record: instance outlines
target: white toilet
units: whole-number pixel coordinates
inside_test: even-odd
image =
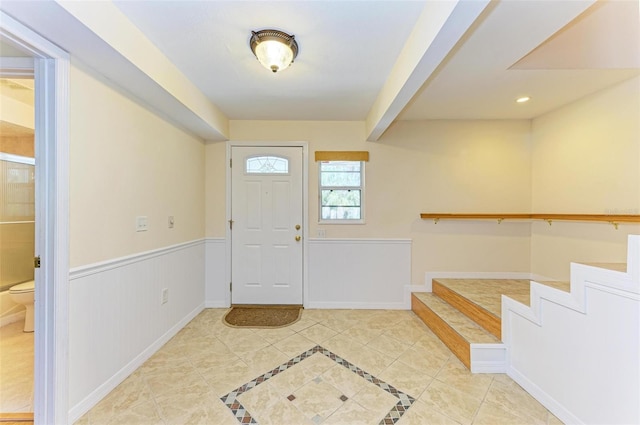
[[[16,303],[24,305],[26,307],[26,311],[24,328],[24,332],[34,332],[34,296],[35,288],[34,279],[14,286],[10,288],[9,293],[10,298]]]

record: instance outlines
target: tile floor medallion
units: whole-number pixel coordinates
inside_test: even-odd
[[[220,398],[241,424],[258,424],[260,407],[260,397],[245,397],[248,393],[269,380],[301,363],[315,355],[322,355],[359,377],[365,383],[369,383],[392,396],[385,400],[386,404],[379,425],[395,424],[408,410],[415,401],[413,397],[399,390],[321,346],[317,345],[312,348],[237,388]],[[304,412],[311,412],[312,416],[306,418],[319,425],[330,416],[340,417],[341,413],[347,414],[350,406],[347,402],[350,398],[340,390],[324,379],[322,373],[306,385],[285,398],[298,407],[304,407]],[[370,406],[369,412],[379,410],[380,406]],[[251,415],[255,411],[255,417]],[[339,411],[344,408],[344,412]]]
[[[546,425],[560,425],[559,421],[508,376],[501,374],[472,374],[412,311],[378,310],[304,310],[300,321],[285,328],[244,330],[223,325],[222,318],[228,309],[206,309],[190,322],[133,373],[77,421],[75,425],[234,425],[242,423],[266,425]]]

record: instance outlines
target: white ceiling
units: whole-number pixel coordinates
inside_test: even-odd
[[[400,82],[395,108],[383,105],[380,121],[440,119],[530,119],[584,96],[640,74],[640,13],[638,0],[493,0],[463,25],[460,18],[482,1],[459,0],[457,15],[452,14],[442,27],[429,28],[428,8],[453,1],[233,1],[114,1],[116,9],[177,68],[226,120],[249,119],[290,120],[371,120],[379,101],[387,95],[385,82],[394,82],[414,47],[411,35],[437,31],[440,39],[424,50]],[[140,65],[128,50],[118,49],[98,21],[96,25],[84,9],[99,7],[96,2],[22,2],[3,0],[0,8],[25,23],[146,102],[206,138],[224,137],[224,129],[208,132],[209,121],[200,112],[187,111],[185,103]],[[298,58],[290,68],[275,75],[259,65],[248,48],[250,30],[276,28],[295,35],[301,49]],[[453,48],[442,49],[432,68],[425,71],[423,64],[446,37]],[[526,94],[533,99],[525,105],[515,105],[514,98]],[[411,79],[415,87],[399,95]],[[451,27],[461,33],[453,39]],[[107,22],[110,15],[99,16]]]
[[[369,110],[423,8],[420,1],[301,1],[291,2],[237,1],[193,2],[169,1],[114,1],[116,5],[208,97],[231,119],[362,120]],[[255,58],[249,48],[250,30],[273,28],[295,35],[300,49],[295,63],[287,70],[274,74],[264,69]]]
[[[531,119],[592,93],[639,74],[640,52],[640,15],[637,1],[600,1],[565,26],[566,19],[573,13],[570,1],[502,1],[493,5],[466,37],[398,118],[406,120],[440,119]],[[519,96],[531,96],[531,101],[522,105],[514,102]]]

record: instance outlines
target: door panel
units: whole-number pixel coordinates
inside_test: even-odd
[[[231,151],[233,165],[231,175],[231,208],[233,224],[231,232],[232,254],[232,304],[302,304],[303,244],[301,240],[303,220],[302,147],[234,147]],[[261,157],[284,158],[288,163],[288,170],[284,173],[281,168],[274,169],[267,160],[259,172],[255,172],[255,167],[248,173],[246,167],[247,159]]]

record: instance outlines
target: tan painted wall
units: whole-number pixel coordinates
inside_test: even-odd
[[[179,129],[140,106],[76,63],[71,67],[70,78],[70,267],[89,264],[197,239],[204,238],[204,145],[201,140]],[[135,216],[148,216],[149,230],[145,232],[135,232]],[[169,230],[167,222],[169,214],[175,216],[175,227]]]
[[[640,214],[640,76],[592,95],[533,120],[532,125],[532,204],[534,212],[581,213],[590,214]],[[563,280],[569,279],[569,262],[626,262],[627,234],[640,234],[640,225],[621,225],[617,231],[610,224],[554,222],[551,227],[545,223],[535,223],[532,227],[532,272]]]
[[[423,284],[425,271],[529,271],[529,223],[443,222],[437,224],[419,219],[419,213],[432,211],[489,212],[495,211],[526,212],[530,210],[530,152],[529,139],[530,123],[526,121],[438,121],[397,123],[376,143],[366,142],[363,122],[247,121],[231,121],[230,126],[232,141],[308,141],[311,161],[316,150],[368,150],[372,156],[366,166],[366,225],[319,225],[317,207],[317,165],[311,162],[309,170],[309,234],[314,238],[319,228],[325,229],[327,238],[411,238],[413,242],[412,284]],[[225,143],[207,144],[207,237],[225,237]]]

